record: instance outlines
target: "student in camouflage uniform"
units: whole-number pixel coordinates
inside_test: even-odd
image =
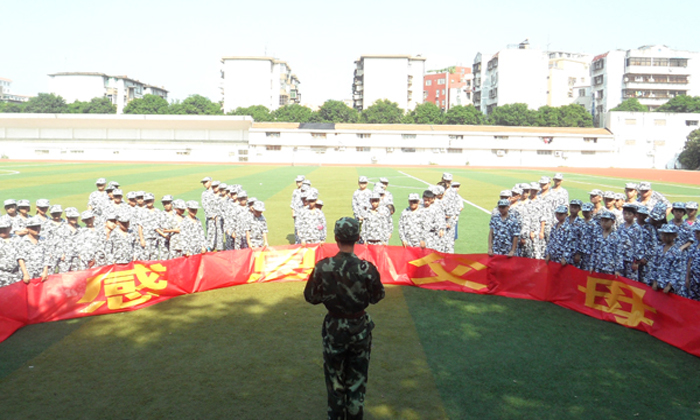
[[[545,262],[553,261],[565,265],[573,261],[572,256],[573,252],[570,241],[571,237],[571,226],[567,221],[567,215],[568,211],[567,207],[563,205],[559,205],[555,210],[555,215],[557,222],[552,229],[545,253]]]
[[[384,196],[383,198],[383,202],[385,205],[394,204],[393,195],[388,189],[389,182],[388,178],[382,177],[381,179],[380,177],[380,182],[383,187],[383,192]]]
[[[363,410],[372,342],[373,320],[365,311],[369,304],[375,304],[385,297],[385,293],[378,270],[372,263],[359,259],[354,253],[354,244],[358,241],[360,228],[359,223],[355,218],[343,217],[336,222],[334,232],[339,251],[335,256],[319,261],[309,277],[304,292],[305,300],[314,305],[323,303],[328,311],[323,323],[322,333],[323,345],[324,373],[328,398],[327,419],[332,420],[355,420],[363,418]]]
[[[563,173],[556,173],[553,178],[553,185],[550,189],[552,197],[553,205],[555,208],[562,205],[566,206],[569,202],[569,195],[567,190],[562,187],[563,177]]]
[[[546,238],[548,233],[547,226],[551,221],[548,214],[550,206],[540,194],[540,183],[533,182],[531,185],[531,203],[530,212],[531,210],[530,224],[531,236],[533,244],[532,258],[537,259],[544,259],[544,253],[546,249]]]
[[[399,237],[404,247],[419,247],[423,238],[420,226],[420,196],[416,193],[410,193],[408,199],[408,207],[402,211],[399,223]]]
[[[139,239],[136,232],[130,228],[131,218],[130,214],[124,213],[117,216],[118,227],[113,230],[106,242],[105,248],[105,252],[107,256],[108,264],[128,264],[136,259],[139,251]]]
[[[83,270],[93,268],[93,267],[106,265],[105,245],[106,241],[106,234],[104,228],[96,227],[94,223],[96,218],[91,210],[87,210],[81,213],[81,218],[85,226],[79,232],[79,255],[80,269]]]
[[[688,258],[685,283],[686,281],[686,289],[688,292],[688,297],[695,300],[700,300],[700,223],[696,223],[690,228],[695,237],[695,242],[688,251]]]
[[[246,241],[249,248],[256,248],[269,246],[267,238],[268,229],[265,217],[262,214],[265,210],[264,202],[256,200],[252,206],[252,217],[250,218],[250,222],[246,227]]]
[[[577,267],[583,270],[590,270],[592,263],[592,252],[595,239],[601,229],[599,222],[593,219],[592,213],[594,208],[593,203],[582,203],[581,207],[583,215],[582,223],[580,225],[580,235],[576,241],[576,237],[573,238],[575,250],[574,263]],[[579,232],[576,228],[573,232]]]
[[[637,203],[637,224],[639,225],[642,232],[642,239],[644,251],[644,256],[638,263],[638,281],[645,283],[647,283],[646,278],[648,270],[648,263],[653,260],[653,254],[659,242],[656,231],[649,219],[649,211],[646,206]]]
[[[237,224],[240,207],[238,199],[238,192],[239,190],[237,186],[231,186],[231,190],[229,196],[229,200],[225,208],[223,231],[226,239],[225,244],[225,250],[231,250],[236,249],[236,224]]]
[[[20,239],[17,246],[17,253],[18,261],[22,275],[23,281],[28,284],[32,278],[41,278],[41,281],[45,281],[48,277],[49,273],[49,267],[50,251],[47,241],[40,235],[41,231],[42,221],[35,216],[27,222],[28,234]]]
[[[218,187],[219,183],[218,181],[213,181],[210,177],[206,177],[201,181],[205,189],[201,196],[201,204],[205,214],[207,248],[210,250],[214,249],[216,244],[216,220],[217,216],[216,201],[216,187]]]
[[[140,251],[139,259],[143,261],[153,261],[165,259],[165,251],[161,256],[161,252],[162,245],[167,235],[164,231],[165,225],[165,217],[162,211],[154,207],[154,196],[151,192],[144,195],[145,208],[142,212],[141,218],[139,222],[139,235],[142,248]]]
[[[604,193],[599,189],[595,189],[589,192],[590,202],[593,206],[591,213],[592,218],[597,222],[599,222],[602,215],[605,209],[603,205],[603,197]]]
[[[615,222],[615,214],[605,210],[601,216],[601,230],[597,232],[591,253],[592,257],[591,265],[589,271],[620,276],[623,269],[623,261],[620,252],[621,247],[619,235],[612,229]]]
[[[50,217],[47,214],[50,207],[50,201],[47,199],[38,199],[36,202],[36,215],[35,215],[42,224],[42,229],[46,228],[47,223],[50,221]]]
[[[97,218],[101,218],[104,211],[108,204],[110,200],[108,195],[106,191],[106,182],[105,178],[100,178],[96,180],[96,184],[97,190],[92,192],[88,198],[87,209],[92,211]]]
[[[698,203],[696,202],[690,201],[686,203],[686,207],[687,215],[685,221],[685,223],[692,227],[695,224],[697,220],[698,207]]]
[[[75,207],[70,207],[65,210],[67,222],[62,224],[55,233],[56,237],[56,243],[55,254],[58,259],[58,272],[63,273],[82,270],[79,255],[81,243],[80,242],[80,230],[83,230],[78,224],[78,219],[81,215]]]
[[[603,199],[605,210],[610,211],[615,217],[615,223],[612,230],[615,230],[624,222],[622,216],[622,212],[616,208],[615,204],[616,202],[616,194],[611,191],[605,191],[603,195]]]
[[[0,218],[0,287],[6,286],[22,280],[22,276],[19,268],[18,257],[18,244],[20,239],[16,237],[12,239],[10,232],[12,224],[10,220]]]
[[[373,192],[369,201],[371,207],[365,212],[362,224],[362,238],[364,243],[375,245],[387,245],[391,236],[393,229],[393,222],[391,222],[390,213],[388,209],[384,206],[380,206],[381,196],[378,192]]]
[[[46,239],[49,252],[49,273],[53,274],[58,267],[61,258],[60,249],[61,239],[58,232],[66,222],[62,217],[63,210],[61,205],[54,205],[50,208],[49,213],[52,219],[42,228],[42,236]]]
[[[694,236],[690,230],[690,226],[682,220],[687,213],[684,202],[674,202],[672,206],[673,219],[668,223],[675,225],[678,229],[678,233],[676,237],[676,242],[679,246],[681,251],[684,251],[691,246],[694,241]]]
[[[297,216],[303,205],[301,198],[301,190],[305,177],[302,175],[298,175],[295,179],[296,185],[296,189],[293,190],[291,200],[290,206],[295,227],[295,243],[299,243],[296,228],[296,220]]]
[[[163,206],[163,210],[161,213],[161,229],[163,233],[160,243],[160,250],[161,259],[164,260],[170,259],[170,240],[171,234],[168,230],[172,224],[173,219],[177,213],[173,207],[173,195],[164,195],[161,200],[161,205]]]
[[[15,236],[23,236],[27,234],[26,225],[30,217],[29,214],[31,208],[29,200],[23,199],[17,201],[17,216],[13,218],[12,223],[11,233]]]
[[[185,220],[185,212],[187,207],[185,201],[181,199],[177,199],[173,201],[173,206],[176,214],[169,218],[169,223],[166,230],[170,235],[168,260],[184,256],[182,240],[182,226]]]
[[[626,278],[637,281],[639,280],[639,262],[644,258],[645,254],[643,235],[643,231],[636,221],[636,217],[638,205],[634,204],[625,204],[623,207],[623,222],[618,229],[618,233],[621,238],[621,247],[620,251],[623,262],[623,271],[620,273]]]
[[[424,191],[422,196],[423,202],[419,215],[421,235],[421,248],[428,248],[438,251],[440,239],[444,234],[444,215],[434,206],[435,198],[435,194],[429,189]]]
[[[311,244],[324,243],[326,239],[327,234],[326,219],[324,213],[316,207],[317,199],[318,199],[317,194],[314,194],[307,196],[307,201],[308,207],[301,210],[297,215],[297,219],[299,222],[298,237],[302,245]]]
[[[638,200],[640,204],[644,205],[651,210],[657,203],[661,202],[666,205],[666,216],[670,215],[671,209],[671,202],[664,196],[660,193],[652,190],[651,183],[647,182],[641,182],[638,188],[639,192],[639,196]]]
[[[648,278],[651,282],[651,286],[653,290],[662,289],[665,294],[671,292],[687,298],[686,281],[687,260],[677,243],[674,243],[679,230],[675,225],[669,224],[665,224],[658,230],[661,236],[662,242],[657,248],[654,261],[651,265],[651,269]]]
[[[0,217],[2,219],[8,220],[14,225],[15,221],[17,217],[17,204],[16,200],[12,199],[8,199],[4,201],[4,206],[6,214]]]
[[[584,219],[579,216],[583,203],[578,199],[572,199],[569,204],[569,215],[565,221],[568,226],[569,232],[569,236],[568,241],[571,254],[571,260],[568,262],[580,268],[580,254],[577,258],[578,245],[582,239],[582,233],[585,223]]]
[[[195,201],[191,200],[186,203],[187,209],[187,215],[184,219],[181,225],[180,232],[181,235],[180,242],[182,246],[183,255],[189,256],[207,252],[207,240],[201,222],[196,216],[200,205]]]
[[[631,204],[634,203],[638,203],[638,190],[636,189],[640,186],[636,183],[630,182],[625,184],[625,203]]]
[[[352,204],[352,208],[354,216],[361,224],[364,219],[365,215],[368,210],[370,206],[370,198],[372,194],[372,191],[367,189],[368,181],[367,176],[360,176],[358,180],[358,189],[353,193]]]
[[[518,240],[520,233],[520,227],[516,218],[509,213],[510,202],[506,199],[498,200],[499,214],[491,217],[489,234],[488,239],[488,256],[499,255],[507,255],[509,258],[515,255],[517,248]]]
[[[625,195],[621,193],[615,193],[615,208],[618,212],[622,213],[622,208],[624,204],[625,199]]]
[[[248,209],[248,196],[246,190],[241,190],[238,195],[239,206],[236,214],[235,229],[236,234],[235,249],[244,249],[248,247],[246,239],[246,231],[252,217],[252,213]]]

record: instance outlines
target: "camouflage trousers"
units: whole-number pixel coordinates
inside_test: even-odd
[[[589,254],[581,254],[581,259],[578,265],[577,264],[577,268],[579,268],[582,270],[588,270],[591,268],[592,264],[592,256]]]
[[[323,343],[324,373],[328,398],[328,420],[349,420],[362,419],[371,348],[373,323],[368,314],[358,319],[340,319],[327,315],[324,321],[322,333]]]
[[[217,237],[217,221],[212,218],[206,218],[206,246],[208,250],[212,250],[216,249]]]
[[[623,277],[633,280],[637,281],[639,280],[638,271],[639,270],[633,270],[632,267],[633,262],[629,261],[624,261],[623,264],[623,272],[621,273]]]
[[[58,273],[64,273],[74,271],[79,271],[84,269],[82,265],[79,257],[77,256],[69,257],[71,256],[66,256],[64,260],[58,262]]]

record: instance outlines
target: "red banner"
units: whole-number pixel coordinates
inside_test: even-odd
[[[596,318],[644,331],[693,355],[700,356],[700,326],[695,322],[700,312],[700,303],[671,294],[652,291],[648,286],[628,279],[582,271],[573,267],[536,260],[500,256],[447,254],[413,248],[357,245],[355,249],[358,256],[374,263],[382,274],[382,283],[415,286],[422,288],[494,295],[550,302]],[[305,281],[318,260],[335,255],[337,247],[334,243],[311,247],[287,246],[214,253],[157,262],[136,262],[126,265],[101,267],[90,270],[51,276],[43,283],[36,279],[26,285],[21,282],[0,289],[0,341],[4,340],[23,325],[140,309],[180,295],[255,282]]]

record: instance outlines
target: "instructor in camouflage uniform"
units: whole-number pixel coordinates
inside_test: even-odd
[[[364,310],[370,303],[375,304],[383,298],[385,294],[378,270],[372,263],[359,259],[354,253],[354,244],[358,241],[360,230],[359,222],[355,218],[343,217],[335,223],[335,238],[340,251],[334,256],[319,261],[310,276],[304,291],[305,298],[309,303],[316,304],[323,303],[328,311],[322,326],[324,371],[328,397],[328,419],[362,419],[367,378],[370,356],[373,322],[370,317]]]

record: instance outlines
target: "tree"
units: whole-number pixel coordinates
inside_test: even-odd
[[[399,107],[397,103],[392,102],[387,99],[378,100],[362,112],[359,119],[364,123],[375,124],[392,124],[401,123],[404,116],[404,111]]]
[[[36,96],[29,99],[24,108],[24,112],[29,113],[69,113],[69,108],[64,99],[60,96],[53,94],[40,93]]]
[[[693,97],[686,95],[678,95],[670,100],[666,103],[658,108],[656,112],[666,112],[689,113],[700,113],[700,97],[697,96]]]
[[[255,105],[248,107],[239,107],[234,110],[230,111],[227,115],[251,116],[255,122],[269,122],[273,121],[273,117],[268,108],[262,105]]]
[[[344,102],[335,100],[328,100],[321,106],[314,117],[314,122],[341,123],[355,123],[358,121],[359,117],[357,110],[348,106]]]
[[[0,102],[0,113],[19,113],[23,112],[25,104],[21,104],[6,102]]]
[[[686,168],[691,169],[700,169],[700,129],[696,129],[687,136],[687,140],[684,149],[680,154],[678,158],[679,162]]]
[[[559,106],[560,118],[559,122],[561,127],[593,127],[593,118],[583,105],[577,104],[572,104],[560,107]]]
[[[629,112],[648,112],[648,107],[641,104],[637,98],[628,98],[610,111],[613,112],[620,111]]]
[[[472,105],[464,106],[458,105],[449,109],[445,114],[445,119],[444,117],[445,124],[458,125],[481,125],[485,123],[485,117],[483,113],[478,110]]]
[[[72,104],[68,104],[69,113],[88,114],[116,114],[118,108],[111,101],[109,98],[103,97],[97,97],[88,102],[76,101]]]
[[[527,105],[523,103],[513,103],[495,107],[492,111],[488,118],[490,125],[511,126],[530,126],[534,125],[536,117],[536,112],[532,110],[528,109]]]
[[[285,122],[291,122],[306,123],[311,121],[314,116],[314,112],[310,108],[297,104],[292,104],[283,106],[272,112],[272,117],[274,121]]]
[[[213,102],[209,99],[203,96],[195,94],[190,96],[182,102],[176,102],[170,105],[168,111],[169,114],[178,115],[222,115],[223,112],[219,103]]]
[[[542,127],[562,127],[561,117],[562,119],[562,112],[560,108],[553,107],[545,105],[539,108],[536,113],[535,118],[535,123],[534,125]]]
[[[147,94],[140,98],[134,99],[125,106],[123,112],[125,114],[168,114],[169,106],[167,100],[157,95]]]
[[[418,105],[404,117],[404,123],[411,124],[444,124],[444,113],[437,105],[431,102],[425,102]]]

